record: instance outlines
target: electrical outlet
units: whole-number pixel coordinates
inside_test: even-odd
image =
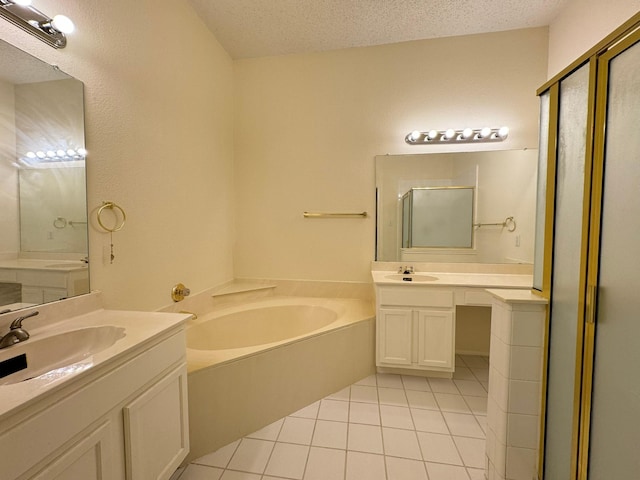
[[[520,247],[521,239],[520,235],[516,235],[515,238],[515,245],[516,247]]]

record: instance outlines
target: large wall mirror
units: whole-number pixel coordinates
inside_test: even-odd
[[[536,196],[537,149],[520,150],[376,156],[377,223],[376,242],[376,261],[510,263],[533,264]]]
[[[89,292],[88,248],[85,159],[83,83],[5,42],[0,41],[0,220],[0,313]]]

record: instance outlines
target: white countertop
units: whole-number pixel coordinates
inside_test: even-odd
[[[435,280],[419,282],[417,281],[405,281],[386,278],[390,275],[398,275],[397,271],[381,270],[373,270],[371,274],[376,285],[401,285],[422,286],[426,287],[435,286],[475,287],[482,288],[516,288],[520,289],[527,288],[531,288],[533,281],[533,275],[523,274],[485,273],[453,273],[420,271],[405,277],[418,277],[421,275],[426,275],[437,278]]]
[[[157,338],[184,323],[190,318],[190,314],[179,314],[152,312],[117,311],[99,309],[58,322],[30,329],[26,326],[30,319],[25,320],[25,328],[30,334],[30,338],[22,343],[0,350],[0,361],[12,358],[20,353],[20,345],[69,331],[96,326],[113,326],[123,328],[125,334],[111,346],[93,355],[88,355],[80,361],[70,365],[71,368],[62,368],[54,374],[46,374],[14,384],[0,385],[0,420],[17,410],[31,404],[44,396],[69,384],[70,381],[79,379],[95,371],[96,367],[103,366]]]
[[[87,264],[81,261],[63,260],[52,260],[30,259],[2,259],[0,262],[0,268],[11,269],[41,270],[48,271],[62,271],[66,272],[78,270],[85,270],[88,268]]]

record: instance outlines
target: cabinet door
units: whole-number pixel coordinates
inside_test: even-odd
[[[380,309],[377,321],[377,328],[378,336],[377,340],[378,352],[378,364],[405,365],[411,365],[412,339],[412,310],[408,309]]]
[[[187,388],[186,364],[183,364],[154,385],[124,408],[125,449],[127,480],[164,480],[170,477],[186,456],[189,450]]]
[[[106,480],[114,478],[111,466],[111,458],[110,423],[107,421],[91,432],[79,442],[64,451],[50,464],[43,470],[31,478],[31,480]]]
[[[436,311],[418,310],[418,365],[426,367],[436,367],[448,371],[453,371],[454,367],[454,338],[455,326],[453,312],[449,311]]]

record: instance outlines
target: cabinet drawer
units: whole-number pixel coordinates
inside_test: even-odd
[[[17,280],[24,285],[48,287],[53,287],[66,288],[67,278],[67,273],[56,272],[36,271],[23,270],[18,272]]]
[[[466,290],[464,293],[464,301],[465,305],[484,305],[491,306],[492,302],[492,295],[482,289],[476,289],[472,290]]]
[[[17,274],[15,270],[0,268],[0,282],[16,282],[17,280]]]
[[[427,287],[399,286],[397,287],[380,287],[378,291],[379,299],[379,304],[384,305],[415,306],[435,307],[450,308],[454,306],[454,294],[453,290]]]

